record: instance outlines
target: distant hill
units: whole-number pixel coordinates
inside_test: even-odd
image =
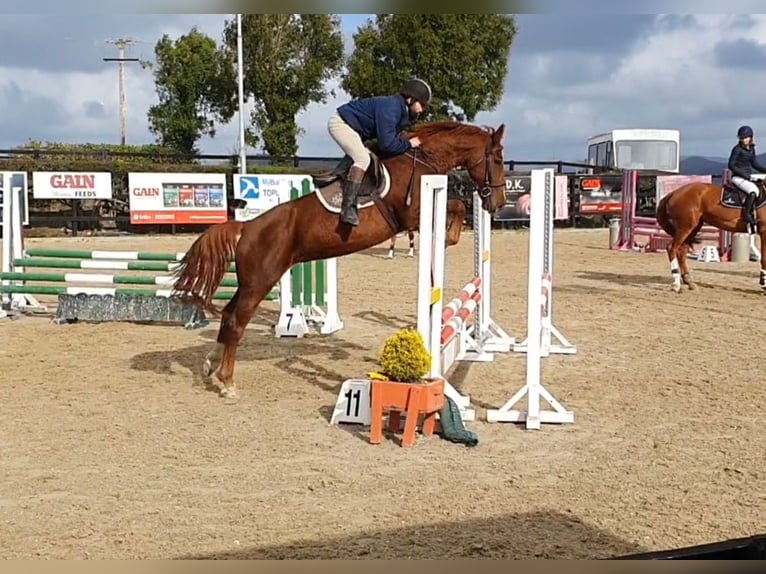
[[[716,157],[690,156],[686,157],[682,157],[680,163],[680,173],[687,175],[716,175],[720,176],[727,165],[728,158]],[[760,163],[766,166],[766,153],[757,156]]]

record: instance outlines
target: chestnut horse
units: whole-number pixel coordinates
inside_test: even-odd
[[[687,260],[688,252],[697,241],[696,237],[703,225],[709,225],[725,231],[748,233],[747,226],[743,217],[743,194],[733,185],[725,182],[723,186],[710,183],[698,182],[691,182],[676,189],[664,196],[657,205],[656,219],[662,229],[672,237],[672,241],[667,250],[673,281],[673,289],[677,294],[681,289],[681,280],[691,290],[698,288],[691,275]],[[763,179],[757,182],[760,192],[756,204],[757,229],[761,242],[761,260],[760,285],[762,289],[766,289],[766,211],[766,190]]]
[[[366,193],[374,205],[360,203],[358,226],[353,227],[340,223],[338,214],[327,207],[323,189],[335,186],[337,199],[348,167],[315,178],[317,192],[276,206],[247,222],[231,221],[211,226],[191,246],[176,270],[173,292],[185,301],[221,317],[217,343],[205,357],[203,370],[222,396],[236,396],[233,374],[237,347],[256,308],[288,269],[295,264],[346,255],[374,246],[403,230],[417,228],[419,220],[419,176],[426,174],[446,174],[451,168],[464,167],[477,187],[484,209],[491,213],[503,207],[505,200],[505,171],[502,141],[505,125],[501,124],[496,130],[450,121],[423,123],[413,128],[411,133],[421,138],[421,146],[407,153],[380,161],[372,152],[372,161],[360,191],[360,202]],[[212,299],[229,265],[233,252],[239,287],[221,312],[212,303]],[[347,157],[341,165],[349,165]]]

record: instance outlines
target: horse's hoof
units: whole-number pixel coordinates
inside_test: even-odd
[[[691,282],[687,284],[689,285],[688,286],[689,290],[697,290],[697,286],[695,283]]]
[[[212,364],[209,360],[205,360],[203,364],[202,372],[204,377],[209,377],[213,370]]]
[[[214,389],[216,389],[220,394],[227,388],[223,381],[219,378],[214,371],[210,376],[210,386]]]
[[[233,399],[237,398],[238,395],[236,389],[232,387],[222,387],[219,393],[222,398]]]

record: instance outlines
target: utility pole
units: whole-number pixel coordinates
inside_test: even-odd
[[[119,66],[119,95],[121,144],[123,147],[126,143],[126,115],[127,111],[126,107],[125,86],[125,62],[139,62],[139,58],[129,58],[125,57],[125,50],[128,45],[136,44],[136,41],[128,38],[120,38],[116,39],[107,39],[106,42],[118,46],[118,58],[102,58],[106,62],[118,62]]]
[[[246,165],[245,121],[244,116],[244,76],[242,26],[242,14],[236,14],[237,28],[237,61],[239,113],[239,141],[240,149],[239,153],[240,173],[245,174],[247,170]]]

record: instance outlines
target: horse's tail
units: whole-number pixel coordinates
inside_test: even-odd
[[[658,204],[657,208],[656,217],[658,223],[665,232],[672,237],[675,237],[677,230],[673,222],[673,218],[669,210],[669,204],[674,192],[670,192],[663,197]],[[691,233],[684,242],[684,243],[690,247],[701,242],[696,238],[704,223],[700,220]]]
[[[656,214],[656,218],[659,225],[666,233],[672,237],[676,234],[676,230],[671,217],[668,211],[668,205],[672,192],[662,197],[657,207]]]
[[[199,237],[193,243],[183,258],[174,274],[177,278],[173,285],[173,291],[184,301],[203,308],[216,317],[220,317],[220,311],[211,301],[229,267],[231,255],[236,247],[243,222],[231,220],[224,223],[214,225],[210,227]]]

